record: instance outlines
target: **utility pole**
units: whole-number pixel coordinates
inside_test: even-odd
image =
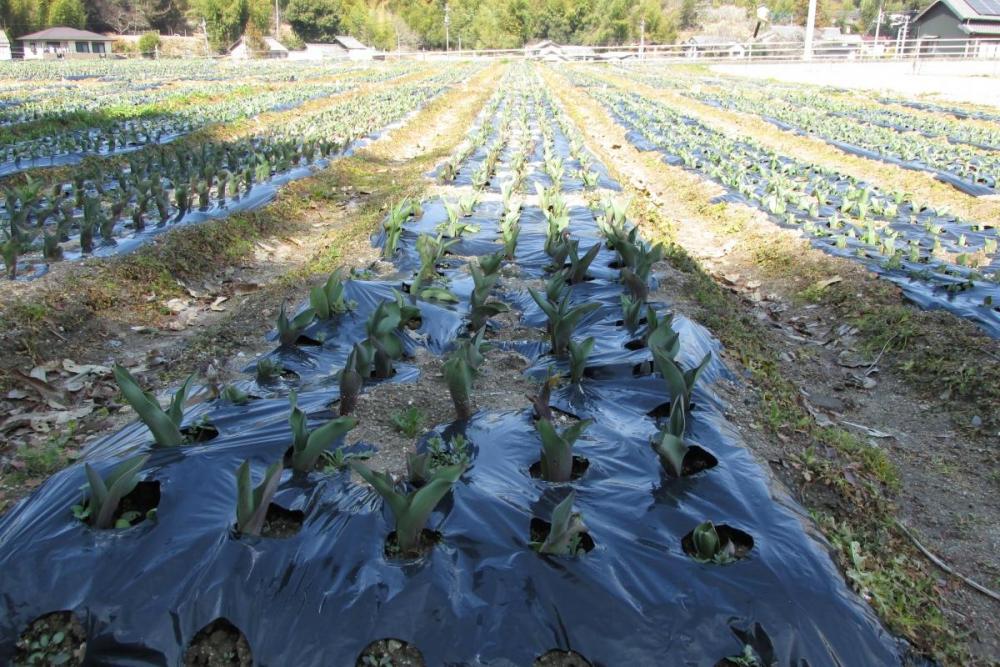
[[[203,17],[201,24],[203,32],[205,38],[206,50],[206,55],[211,57],[211,48],[207,32],[207,26],[206,21]]]
[[[811,60],[813,55],[813,46],[815,26],[815,22],[817,7],[817,0],[809,0],[805,39],[805,44],[803,58],[807,61]]]
[[[281,20],[280,13],[279,0],[275,0],[275,25],[274,36],[275,40],[280,41],[280,30]]]
[[[450,35],[449,31],[450,21],[450,9],[448,4],[446,3],[445,7],[444,18],[444,22],[446,34],[446,52],[450,51]]]
[[[640,60],[644,60],[644,40],[645,26],[646,22],[643,16],[640,21],[640,43],[639,56]]]
[[[883,21],[883,12],[884,2],[880,2],[879,8],[876,20],[875,37],[875,44],[877,49],[879,39],[881,22]]]

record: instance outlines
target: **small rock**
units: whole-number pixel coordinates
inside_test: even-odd
[[[976,415],[972,418],[971,423],[974,428],[979,428],[981,427],[983,422],[982,421],[981,417],[977,415]]]

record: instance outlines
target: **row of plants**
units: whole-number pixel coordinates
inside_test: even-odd
[[[998,233],[994,226],[961,220],[944,209],[934,208],[903,191],[884,192],[876,186],[828,169],[779,154],[744,136],[736,137],[712,129],[664,104],[627,91],[595,88],[591,76],[579,73],[572,75],[576,85],[591,85],[590,94],[606,106],[642,149],[663,151],[669,161],[724,185],[735,197],[768,213],[778,224],[801,231],[826,251],[864,262],[915,290],[923,286],[934,302],[981,323],[988,331],[1000,331],[1000,314],[994,302],[998,296]]]
[[[722,78],[706,76],[674,76],[669,79],[649,67],[631,70],[641,81],[657,87],[667,87],[690,94],[706,96],[702,99],[715,101],[735,89],[741,94],[758,100],[823,112],[831,116],[846,118],[863,125],[873,125],[902,133],[915,132],[929,138],[944,138],[952,142],[990,150],[1000,150],[1000,131],[984,123],[967,121],[996,120],[1000,118],[919,103],[912,104],[896,99],[861,99],[856,93],[840,89],[784,85],[771,81],[764,82],[751,79]]]
[[[355,81],[383,81],[417,71],[420,66],[413,63],[395,63],[391,65],[372,65],[363,69],[335,64],[330,64],[318,72],[308,67],[295,67],[294,74],[287,70],[277,69],[260,73],[243,72],[228,79],[207,81],[196,78],[178,78],[176,73],[143,72],[138,80],[129,80],[124,88],[118,79],[81,85],[75,82],[69,84],[63,80],[33,83],[29,91],[19,80],[0,87],[0,126],[9,128],[24,123],[55,121],[67,126],[75,115],[91,114],[130,117],[152,114],[161,109],[196,103],[199,98],[213,98],[221,96],[242,96],[282,87],[316,87],[318,81],[348,83]]]
[[[161,103],[153,103],[145,109],[149,112],[94,127],[69,127],[27,140],[18,140],[16,131],[7,134],[10,142],[0,146],[0,175],[10,175],[37,167],[76,162],[88,155],[109,156],[132,151],[145,146],[165,143],[209,125],[230,123],[253,118],[263,113],[294,108],[304,103],[352,90],[363,84],[384,80],[389,70],[373,70],[360,75],[331,83],[299,83],[270,87],[241,88],[238,94],[205,103],[183,104],[170,108]],[[392,76],[402,74],[406,69],[391,71]]]
[[[723,84],[707,87],[695,82],[683,87],[680,92],[689,98],[717,107],[758,116],[782,129],[815,135],[842,150],[860,152],[867,157],[885,160],[906,168],[929,171],[942,176],[945,181],[969,194],[980,195],[995,194],[1000,174],[1000,153],[992,135],[979,136],[973,128],[959,133],[972,143],[953,143],[931,133],[931,123],[922,124],[915,118],[910,123],[927,127],[928,136],[904,127],[889,126],[890,111],[879,112],[858,109],[853,114],[842,111],[830,112],[837,105],[823,93],[775,93],[764,87],[727,79]],[[985,138],[990,144],[982,147],[974,144],[973,137]],[[654,84],[663,77],[647,77],[643,79]]]
[[[134,240],[173,224],[220,216],[267,200],[269,183],[299,167],[315,164],[340,154],[358,140],[406,116],[459,80],[469,69],[458,69],[420,81],[350,98],[285,122],[279,127],[264,127],[259,133],[229,141],[205,142],[196,148],[185,144],[160,146],[127,156],[128,166],[111,175],[96,166],[89,175],[82,170],[72,182],[31,180],[4,190],[4,208],[0,215],[0,246],[8,278],[17,278],[20,258],[53,262],[114,248],[125,239]]]
[[[531,114],[523,125],[518,111],[497,174],[502,195],[465,187],[445,192],[446,200],[477,199],[455,222],[441,201],[401,202],[390,210],[376,241],[393,267],[380,277],[334,273],[293,315],[281,309],[274,334],[278,348],[254,364],[258,380],[205,389],[198,404],[186,406],[190,380],[163,407],[122,368],[114,372],[124,395],[146,425],[96,445],[82,464],[59,475],[0,524],[1,562],[20,578],[33,549],[23,541],[34,531],[65,536],[47,546],[50,554],[81,553],[57,584],[21,603],[22,590],[8,593],[16,611],[0,623],[6,636],[72,599],[71,609],[97,614],[109,598],[123,613],[88,624],[92,661],[125,645],[153,659],[178,663],[186,641],[221,619],[247,631],[256,662],[389,665],[404,646],[413,664],[492,664],[579,665],[671,659],[746,665],[807,661],[811,664],[888,664],[896,649],[846,588],[823,549],[811,543],[797,516],[774,503],[762,473],[727,432],[720,408],[699,381],[713,364],[702,334],[654,298],[655,267],[664,249],[644,242],[626,217],[627,203],[604,192],[574,193],[556,179],[529,195],[506,181],[525,154],[565,160],[575,128],[549,95],[535,92],[541,81],[530,65],[520,65],[501,83]],[[358,407],[388,385],[404,386],[433,367],[417,365],[416,347],[444,350],[443,379],[458,418],[419,437],[401,478],[368,465],[347,438],[366,413]],[[497,411],[477,404],[497,380],[490,363],[505,349],[527,354],[538,389],[523,406]],[[130,579],[128,555],[140,546],[151,554],[142,572],[163,585],[152,598],[133,585],[118,593],[73,592],[111,567],[117,579]],[[143,483],[159,483],[172,494],[152,516],[129,498]],[[522,340],[495,317],[515,309],[523,326],[544,331],[545,341]],[[729,514],[766,537],[761,548],[747,532],[721,522]],[[289,361],[304,373],[279,381],[275,360]],[[413,289],[424,273],[452,296]],[[545,160],[529,159],[519,177],[531,183]],[[700,640],[677,642],[675,633],[696,625]],[[274,530],[296,514],[299,528],[284,534]],[[524,230],[511,245],[502,231],[515,224]],[[318,633],[332,621],[350,632]],[[29,508],[42,513],[39,521],[26,521]],[[45,560],[26,579],[45,574]],[[413,391],[433,391],[426,378]],[[183,514],[196,503],[198,521]],[[222,522],[232,531],[221,544]]]
[[[162,59],[158,60],[130,59],[126,60],[70,60],[58,61],[36,60],[13,60],[5,63],[3,80],[17,84],[28,82],[72,81],[133,83],[154,80],[184,80],[225,81],[234,79],[285,80],[305,80],[322,78],[351,69],[367,69],[372,66],[370,62],[316,61],[293,61],[277,59],[257,59],[245,61],[233,61],[225,59]]]

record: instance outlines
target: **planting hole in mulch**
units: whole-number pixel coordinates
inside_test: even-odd
[[[672,405],[672,401],[667,401],[657,406],[645,414],[657,421],[669,419]],[[688,415],[692,414],[697,408],[697,404],[693,400],[687,411]]]
[[[182,434],[184,435],[188,444],[194,444],[207,442],[219,437],[219,430],[209,423],[203,424],[195,424],[181,429]]]
[[[402,640],[389,638],[375,641],[368,645],[358,657],[354,667],[424,667],[425,663],[421,653],[416,647]]]
[[[304,512],[297,510],[289,510],[274,503],[270,503],[268,509],[260,536],[267,538],[281,539],[294,536],[300,531],[304,522]]]
[[[717,458],[709,452],[697,445],[688,445],[688,450],[683,458],[681,476],[689,476],[714,467],[718,464]],[[668,474],[673,474],[668,469]]]
[[[73,666],[82,665],[86,651],[86,634],[81,624],[70,611],[59,611],[44,615],[34,620],[21,635],[17,643],[17,652],[12,664],[16,667],[31,665],[60,665]]]
[[[752,536],[743,531],[724,524],[718,524],[715,528],[723,545],[727,542],[733,545],[734,549],[731,557],[732,561],[746,559],[753,548],[754,542]],[[687,555],[697,559],[697,554],[692,537],[694,529],[682,538],[682,548]]]
[[[632,375],[635,377],[643,377],[651,374],[655,371],[652,361],[644,361],[633,366],[632,371]]]
[[[573,651],[550,650],[535,660],[532,667],[591,667],[591,663],[579,654]]]
[[[384,547],[384,554],[387,559],[391,561],[406,561],[417,560],[423,557],[430,552],[437,543],[441,541],[442,537],[441,532],[425,529],[421,532],[421,537],[416,548],[404,553],[398,544],[396,531],[390,532],[386,539]]]
[[[589,468],[589,460],[581,456],[573,456],[571,475],[571,481],[575,481],[583,476]],[[529,472],[532,478],[538,479],[542,479],[541,464],[540,460],[532,464],[529,468]]]
[[[635,351],[643,349],[647,347],[646,341],[642,338],[638,338],[629,341],[623,346],[630,351]]]
[[[253,658],[248,641],[241,631],[225,618],[218,618],[200,630],[195,636],[184,655],[184,667],[253,667]]]
[[[540,544],[547,538],[551,529],[551,523],[539,518],[532,518],[530,524],[530,542]],[[594,549],[596,544],[588,532],[582,532],[579,537],[577,556],[583,553],[588,553]],[[553,664],[564,664],[562,663],[550,663]],[[564,663],[567,664],[575,664],[573,663]]]
[[[123,497],[113,518],[112,526],[121,519],[127,520],[131,527],[138,524],[150,517],[150,513],[158,507],[160,500],[160,482],[153,480],[138,482],[135,488],[130,493]]]

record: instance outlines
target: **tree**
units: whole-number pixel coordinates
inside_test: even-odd
[[[80,0],[55,0],[48,10],[47,21],[47,26],[63,26],[81,29],[85,27],[87,18],[85,8]]]
[[[696,0],[683,0],[680,10],[678,20],[680,29],[693,29],[697,27],[697,11]]]
[[[207,29],[209,42],[214,49],[221,52],[230,47],[245,31],[249,23],[262,33],[268,29],[271,13],[269,0],[194,0],[193,7],[196,14],[204,19]]]
[[[298,35],[306,42],[328,42],[341,32],[341,24],[344,13],[344,8],[340,0],[291,0],[286,8],[284,16]]]

